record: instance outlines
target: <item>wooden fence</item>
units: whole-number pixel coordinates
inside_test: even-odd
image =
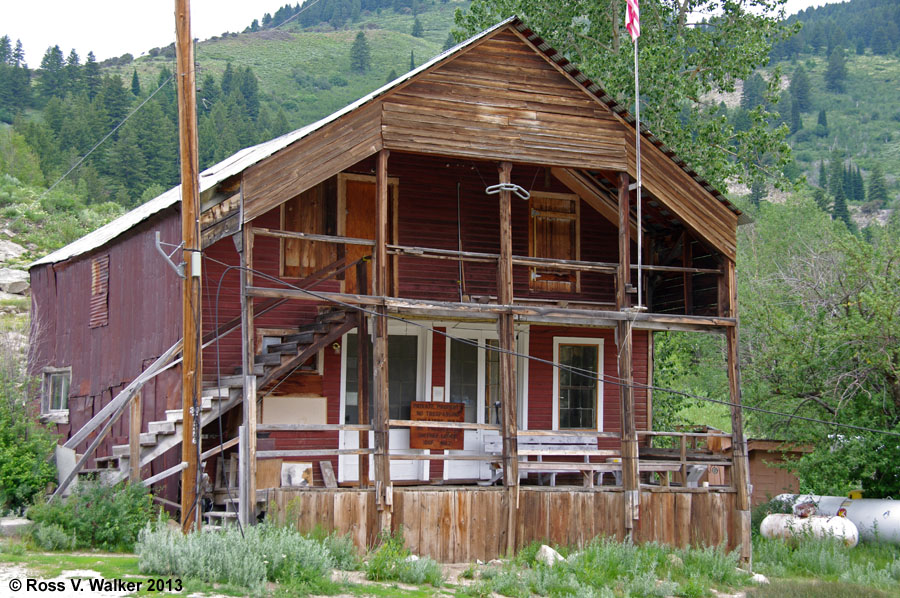
[[[486,560],[504,556],[507,544],[507,500],[510,495],[502,488],[406,488],[394,487],[392,529],[402,528],[407,545],[414,554],[431,557],[441,562],[469,562],[477,559]],[[624,495],[621,491],[520,487],[516,522],[516,547],[520,548],[534,540],[581,547],[596,537],[604,536],[622,540],[625,536],[623,519]],[[731,551],[740,544],[740,522],[733,492],[701,489],[662,489],[641,492],[640,519],[635,526],[634,537],[637,542],[655,541],[675,546],[722,546]],[[346,489],[271,490],[269,509],[281,522],[292,521],[303,533],[312,531],[317,527],[351,536],[358,547],[372,547],[377,541],[377,516],[374,491]]]

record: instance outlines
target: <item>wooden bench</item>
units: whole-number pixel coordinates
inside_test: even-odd
[[[613,472],[621,472],[621,463],[599,463],[590,461],[590,457],[616,457],[620,453],[616,450],[597,449],[597,437],[593,435],[532,435],[522,432],[518,436],[518,448],[520,477],[529,473],[536,473],[540,476],[545,474],[549,475],[550,485],[555,487],[556,475],[560,473],[582,473],[585,487],[593,487],[596,473]],[[502,454],[502,438],[491,435],[484,439],[484,451],[493,454]],[[544,457],[581,457],[583,461],[545,461]],[[490,482],[495,482],[503,474],[498,468]],[[537,461],[531,461],[528,457],[537,457]]]

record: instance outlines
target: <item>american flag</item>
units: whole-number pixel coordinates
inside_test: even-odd
[[[636,41],[640,34],[640,17],[638,0],[626,0],[627,4],[626,11],[626,28],[629,32],[633,41]]]

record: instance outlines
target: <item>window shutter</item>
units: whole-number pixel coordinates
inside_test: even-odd
[[[577,198],[559,197],[551,197],[534,194],[531,199],[531,256],[536,257],[563,260],[577,260],[578,207]],[[530,273],[530,289],[537,290],[563,292],[577,291],[576,287],[577,277],[576,273],[570,270],[533,267]]]
[[[91,266],[91,291],[89,327],[94,328],[108,325],[108,292],[109,270],[109,255],[92,259]]]

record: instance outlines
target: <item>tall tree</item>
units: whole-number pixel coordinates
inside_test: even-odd
[[[414,50],[410,50],[410,63],[409,70],[411,71],[415,69],[416,67],[414,52]]]
[[[826,112],[823,107],[818,113],[816,134],[821,137],[826,137],[828,134],[828,125]]]
[[[411,35],[414,37],[421,38],[424,34],[424,28],[417,15],[414,19],[414,23],[412,28]]]
[[[827,189],[828,185],[828,181],[826,168],[824,159],[819,161],[818,182],[818,186],[823,189]]]
[[[791,110],[790,133],[795,133],[802,129],[802,121],[800,108],[798,102],[794,100],[789,95],[790,100]]]
[[[133,69],[133,73],[131,81],[131,93],[135,96],[140,96],[141,90],[140,81],[136,69]]]
[[[103,76],[101,87],[96,99],[103,116],[103,126],[109,132],[124,119],[127,114],[133,99],[119,75]]]
[[[368,71],[370,67],[370,50],[364,31],[359,31],[351,47],[350,54],[350,69],[358,73],[364,73]]]
[[[828,58],[828,63],[824,77],[827,89],[834,92],[839,93],[844,92],[844,83],[847,77],[846,62],[843,48],[837,46],[830,54]]]
[[[228,96],[232,92],[234,77],[234,69],[230,60],[226,65],[226,66],[222,76],[220,87],[224,96]]]
[[[740,105],[744,110],[750,110],[765,103],[766,84],[759,72],[755,72],[743,82]]]
[[[825,192],[822,188],[816,187],[813,192],[813,198],[817,206],[823,211],[828,212],[829,210],[829,205],[826,196]]]
[[[65,89],[67,94],[75,95],[81,91],[82,87],[82,68],[80,64],[80,58],[75,50],[76,49],[72,49],[67,57],[65,67]]]
[[[449,33],[447,38],[442,49],[444,51],[446,51],[453,47],[457,44],[456,39],[451,31],[451,33]]]
[[[850,229],[852,226],[849,211],[847,205],[847,199],[842,187],[838,187],[837,191],[834,195],[834,200],[832,214],[832,218],[835,220],[842,220]]]
[[[89,99],[93,100],[99,92],[102,84],[102,80],[99,66],[92,51],[88,53],[85,64],[83,68],[83,81],[84,87],[88,95]]]
[[[872,202],[878,202],[882,206],[888,204],[889,197],[885,180],[880,166],[876,164],[872,169],[869,176],[867,201]]]
[[[8,35],[3,35],[0,39],[0,64],[11,64],[12,60],[12,47],[11,40]]]
[[[807,112],[811,109],[812,104],[809,77],[802,65],[798,65],[790,82],[789,89],[794,102],[798,105],[800,112]]]
[[[64,69],[65,63],[60,47],[58,45],[48,48],[41,62],[39,82],[39,93],[42,99],[46,101],[53,97],[64,97],[66,88],[65,73]]]
[[[772,175],[789,161],[790,149],[785,142],[786,128],[771,128],[765,108],[760,108],[747,131],[736,131],[732,122],[714,117],[718,107],[704,105],[699,99],[714,91],[734,91],[734,81],[748,79],[756,69],[768,64],[771,46],[798,29],[784,24],[779,15],[783,0],[755,4],[760,10],[747,11],[744,3],[725,0],[679,2],[644,0],[641,4],[640,68],[643,75],[641,81],[641,115],[644,123],[717,188],[727,189],[726,179],[750,183],[759,173]],[[605,91],[630,109],[634,103],[634,60],[631,42],[624,27],[624,4],[616,0],[575,0],[563,3],[532,0],[473,0],[467,12],[457,12],[456,24],[459,35],[471,35],[507,17],[517,15],[588,76],[603,83]],[[777,96],[777,84],[766,89]],[[706,20],[706,26],[694,26],[701,18]]]

